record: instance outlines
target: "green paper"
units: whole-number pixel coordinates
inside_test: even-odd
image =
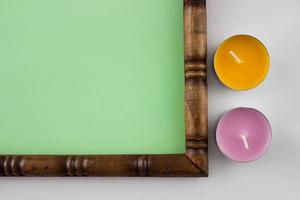
[[[116,0],[112,1],[86,0],[0,0],[0,154],[171,154],[184,152],[184,100],[183,5],[183,0]]]

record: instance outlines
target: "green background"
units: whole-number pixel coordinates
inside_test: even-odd
[[[183,6],[182,0],[117,0],[111,1],[93,0],[0,0],[0,154],[129,154],[184,153],[184,105]]]

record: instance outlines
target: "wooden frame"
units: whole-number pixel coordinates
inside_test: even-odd
[[[185,154],[159,155],[100,155],[94,156],[76,155],[62,156],[32,155],[18,155],[14,156],[0,155],[0,176],[208,176],[208,159],[207,96],[206,58],[207,54],[206,17],[206,4],[205,0],[183,0],[184,4],[185,62],[185,102],[186,150]]]

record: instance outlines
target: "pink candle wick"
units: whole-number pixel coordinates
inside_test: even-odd
[[[246,134],[241,134],[241,136],[245,149],[248,150],[249,148],[249,144],[248,143]]]

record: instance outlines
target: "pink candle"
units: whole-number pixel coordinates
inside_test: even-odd
[[[270,144],[272,135],[271,125],[265,116],[260,112],[252,108],[236,108],[227,113],[223,115],[218,125],[216,132],[216,137],[217,143],[222,153],[231,159],[236,161],[243,162],[247,162],[255,160],[264,154]]]

